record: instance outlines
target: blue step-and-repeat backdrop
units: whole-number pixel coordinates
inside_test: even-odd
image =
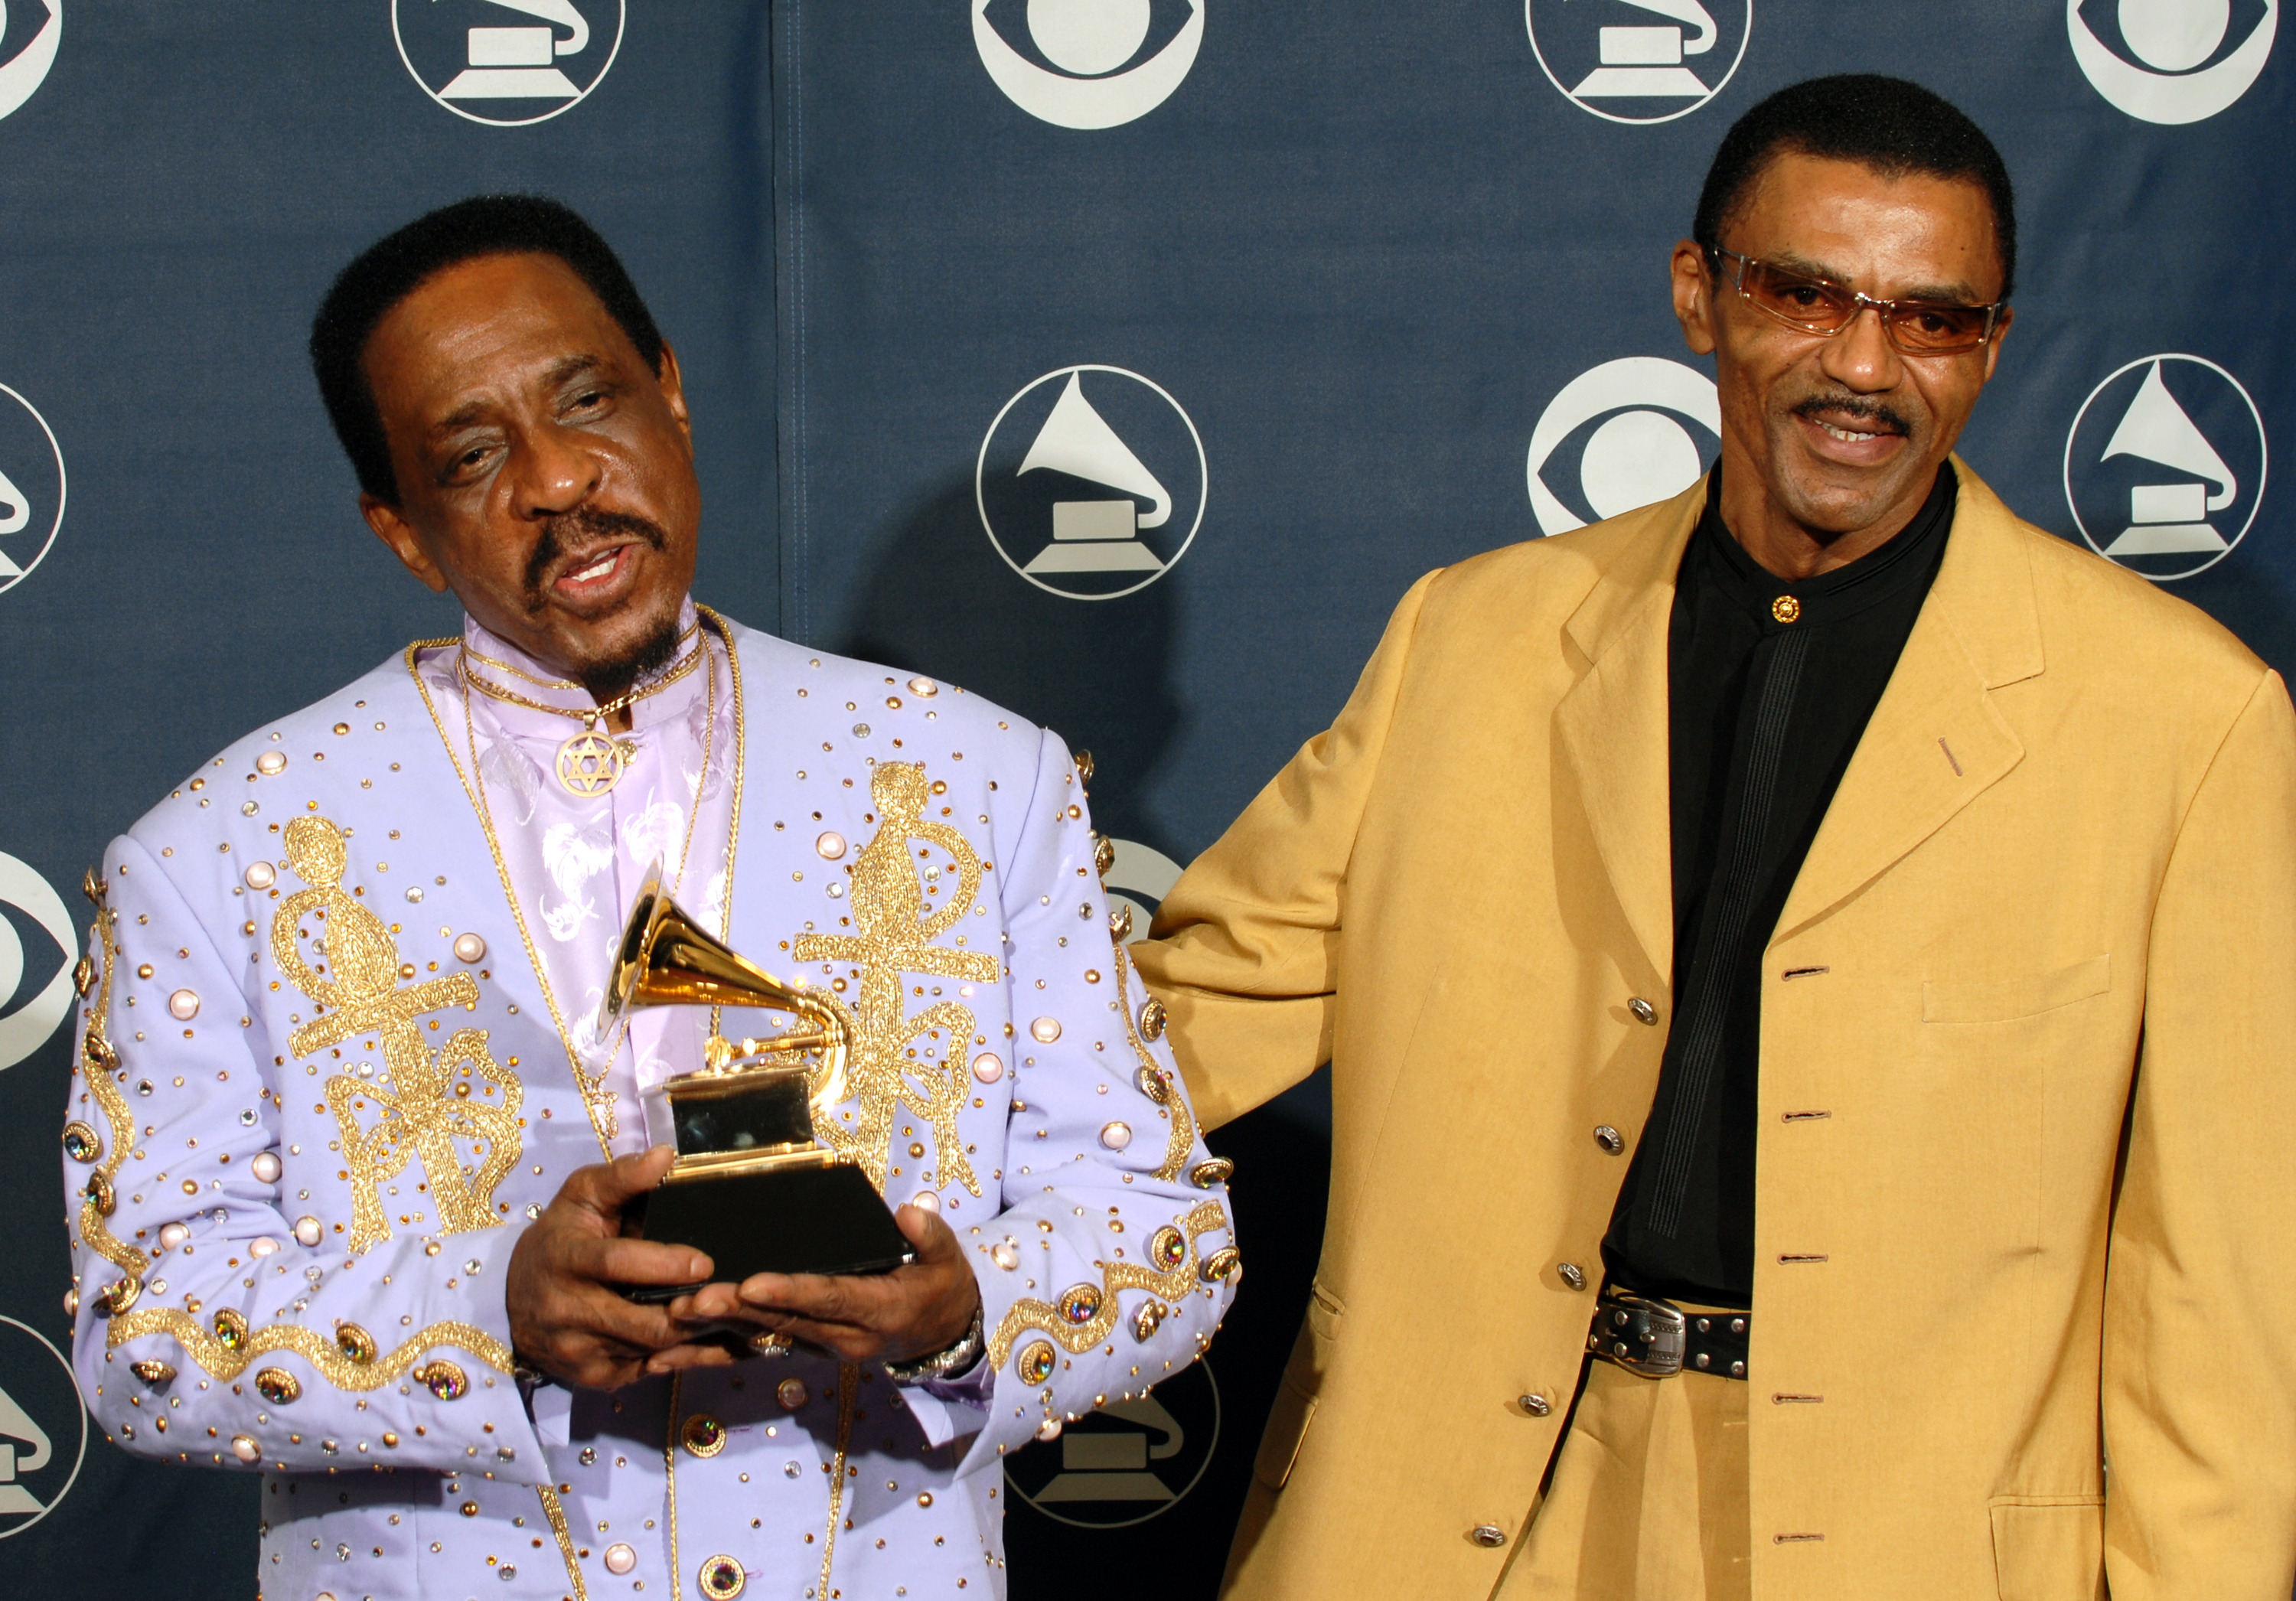
[[[1718,448],[1710,370],[1684,350],[1668,306],[1667,259],[1726,124],[1770,89],[1824,70],[1890,70],[1945,92],[1996,136],[2021,200],[2019,319],[1963,451],[2020,513],[2204,606],[2285,671],[2296,656],[2296,501],[2267,480],[2296,416],[2296,168],[2279,0],[1954,0],[1854,7],[1815,0],[9,0],[0,35],[0,678],[11,687],[0,808],[0,1582],[6,1593],[247,1597],[257,1586],[252,1478],[133,1462],[92,1431],[62,1360],[69,1274],[57,1167],[80,874],[108,840],[225,741],[456,621],[366,534],[302,354],[310,313],[333,271],[365,242],[425,209],[477,190],[539,190],[586,212],[624,254],[685,370],[708,504],[699,595],[750,624],[967,685],[1095,751],[1101,826],[1120,841],[1111,885],[1144,910],[1346,694],[1394,599],[1424,570],[1492,546],[1562,531],[1683,488]],[[1231,1156],[1251,1278],[1206,1365],[1009,1463],[1011,1587],[1023,1598],[1101,1586],[1210,1596],[1322,1231],[1329,1104],[1313,1083],[1214,1137]],[[1397,1406],[1442,1375],[1435,1347],[1397,1353]],[[553,49],[510,61],[495,29],[541,27]]]

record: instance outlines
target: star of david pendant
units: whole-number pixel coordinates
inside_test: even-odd
[[[559,746],[556,762],[558,779],[568,792],[581,798],[594,798],[610,792],[621,779],[635,751],[635,743],[616,740],[591,727],[567,739]]]

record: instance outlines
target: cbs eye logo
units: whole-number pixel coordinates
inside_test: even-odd
[[[13,52],[0,67],[0,119],[18,111],[44,83],[53,64],[61,42],[62,0],[41,0],[45,14],[27,37],[21,28],[12,32],[6,29],[4,5],[0,5],[0,52]]]
[[[2183,125],[2207,119],[2231,106],[2255,83],[2267,60],[2276,37],[2280,0],[2067,0],[2067,26],[2072,53],[2081,71],[2105,101],[2133,118],[2159,125]]]
[[[0,852],[0,1070],[10,1067],[29,1056],[48,1040],[69,1014],[74,996],[71,954],[79,942],[64,902],[35,868],[12,856]],[[32,933],[36,959],[28,964],[25,934]],[[27,985],[28,965],[37,976]]]
[[[1541,535],[1553,536],[1669,497],[1686,489],[1702,474],[1708,449],[1692,428],[1719,446],[1718,399],[1713,382],[1693,368],[1660,357],[1627,357],[1598,365],[1567,382],[1544,409],[1532,431],[1526,467],[1528,494]]]
[[[991,80],[1015,105],[1047,124],[1080,130],[1105,129],[1136,120],[1170,98],[1193,66],[1202,41],[1204,0],[972,0],[972,33],[977,50]]]

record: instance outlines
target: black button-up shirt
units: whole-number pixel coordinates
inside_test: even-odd
[[[1832,797],[1894,669],[1943,557],[1957,489],[1951,466],[1940,466],[1931,495],[1906,528],[1876,550],[1831,573],[1789,584],[1751,558],[1721,521],[1719,465],[1678,573],[1669,630],[1669,734],[1675,946],[1673,1004],[1657,1092],[1602,1249],[1612,1281],[1644,1293],[1723,1307],[1751,1306],[1759,1026],[1763,953]]]

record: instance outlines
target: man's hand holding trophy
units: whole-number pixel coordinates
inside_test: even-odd
[[[844,1097],[852,1030],[842,1002],[782,982],[703,930],[662,891],[658,863],[635,900],[598,1018],[597,1037],[615,1040],[636,1008],[677,1005],[711,1007],[704,1069],[666,1080],[645,1094],[648,1129],[670,1143],[576,1172],[521,1239],[511,1260],[507,1298],[515,1351],[531,1367],[570,1385],[612,1390],[653,1373],[783,1353],[799,1342],[849,1361],[881,1360],[934,1377],[968,1367],[980,1351],[980,1297],[953,1233],[935,1213],[913,1206],[889,1211],[858,1163],[821,1142],[815,1130]],[[718,1030],[721,1007],[760,1008],[785,1014],[792,1025],[769,1036],[730,1040]]]

